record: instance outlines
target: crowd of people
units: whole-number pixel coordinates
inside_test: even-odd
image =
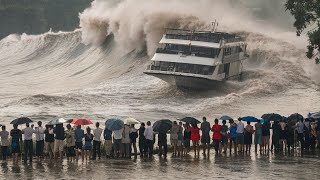
[[[138,156],[152,158],[154,153],[154,147],[158,147],[157,153],[161,157],[166,157],[168,152],[168,143],[171,144],[173,157],[180,157],[187,156],[192,150],[193,145],[194,157],[199,157],[201,147],[204,156],[209,155],[212,146],[217,154],[228,153],[250,153],[253,143],[255,152],[266,153],[270,151],[277,152],[290,152],[297,149],[302,152],[313,150],[320,147],[320,126],[319,121],[307,119],[300,119],[299,122],[274,121],[256,122],[253,127],[250,122],[244,122],[240,117],[236,123],[233,119],[228,122],[224,120],[220,123],[219,119],[215,119],[213,126],[211,125],[204,116],[200,125],[173,121],[172,126],[168,131],[159,131],[155,132],[150,121],[146,123],[141,123],[137,130],[134,124],[125,124],[122,129],[112,131],[106,128],[101,129],[98,121],[93,130],[89,127],[82,129],[81,125],[74,126],[67,124],[65,129],[63,124],[58,124],[54,126],[50,125],[43,127],[41,121],[37,122],[37,127],[31,126],[27,123],[24,129],[18,129],[18,125],[14,124],[10,132],[7,130],[6,126],[2,126],[2,131],[0,131],[2,160],[7,160],[8,156],[12,157],[13,162],[18,162],[23,151],[23,159],[25,162],[33,160],[34,153],[39,160],[46,158],[51,159],[62,160],[65,154],[68,161],[76,161],[80,160],[84,161],[100,159],[102,155],[101,150],[102,149],[106,158],[129,158]],[[167,137],[171,137],[169,143]],[[35,141],[35,152],[34,149],[34,139]]]

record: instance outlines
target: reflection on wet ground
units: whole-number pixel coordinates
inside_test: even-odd
[[[320,165],[319,153],[305,155],[293,154],[295,155],[272,154],[260,154],[250,153],[252,154],[224,155],[216,155],[212,154],[209,158],[200,157],[199,159],[192,156],[184,158],[174,158],[160,159],[155,154],[153,160],[140,158],[128,160],[120,159],[104,159],[82,163],[81,161],[77,162],[68,162],[65,160],[61,162],[51,162],[44,160],[41,162],[35,160],[32,164],[28,163],[26,164],[22,163],[14,164],[10,161],[1,163],[0,179],[5,179],[96,179],[208,179],[206,178],[215,179],[219,178],[224,179],[237,179],[241,178],[254,179],[320,179],[319,169]]]

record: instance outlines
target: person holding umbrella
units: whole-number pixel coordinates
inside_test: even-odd
[[[76,154],[76,159],[79,160],[79,153],[82,157],[82,161],[84,161],[83,149],[83,145],[84,131],[85,130],[81,129],[81,125],[78,125],[75,131],[75,138]]]
[[[11,140],[11,151],[13,155],[12,158],[13,156],[13,163],[18,162],[18,154],[22,153],[21,152],[20,147],[20,143],[22,143],[22,132],[19,128],[18,130],[18,124],[13,124],[13,128],[10,132]]]
[[[185,149],[184,153],[185,157],[190,151],[190,147],[191,133],[190,128],[191,130],[191,128],[189,123],[185,123],[187,124],[184,124],[184,138],[183,136],[184,140],[184,145]]]
[[[160,158],[163,155],[165,159],[167,156],[167,151],[168,153],[167,144],[167,132],[163,130],[160,130],[158,133],[158,138],[159,154]]]
[[[28,155],[29,155],[29,161],[32,162],[33,152],[33,144],[32,137],[33,133],[35,133],[34,129],[33,128],[33,124],[30,128],[29,123],[26,123],[26,128],[22,130],[22,134],[24,134],[24,161],[26,164]]]

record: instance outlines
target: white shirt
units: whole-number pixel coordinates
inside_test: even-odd
[[[236,133],[244,133],[244,125],[240,120],[237,124],[237,128]]]
[[[153,140],[153,128],[150,126],[149,126],[145,129],[144,134],[145,138],[149,140]]]
[[[36,127],[35,129],[36,137],[36,141],[40,141],[44,140],[44,130],[46,130],[42,127]]]
[[[130,143],[130,138],[129,133],[130,135],[130,127],[126,125],[125,126],[123,130],[123,134],[122,143],[128,143],[126,144]]]
[[[9,146],[10,144],[9,139],[8,141],[9,132],[7,131],[0,131],[1,142],[1,146]]]
[[[35,131],[33,131],[35,130],[30,127],[28,127],[24,129],[23,128],[22,132],[24,135],[24,140],[32,140],[32,136]]]
[[[113,131],[113,135],[114,139],[118,140],[121,139],[122,139],[123,127],[122,129]]]
[[[97,128],[93,130],[93,134],[94,136],[93,140],[96,141],[101,141],[101,137],[103,130],[101,128]]]

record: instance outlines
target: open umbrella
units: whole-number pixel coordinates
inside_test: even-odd
[[[82,125],[87,125],[92,124],[91,120],[87,119],[75,119],[77,120],[73,120],[71,123],[71,124]]]
[[[106,128],[110,130],[111,131],[119,130],[123,128],[124,126],[124,122],[118,118],[114,117],[109,119],[105,122],[105,124]]]
[[[234,119],[226,115],[224,115],[220,117],[220,120],[229,120],[229,121]]]
[[[137,120],[133,118],[128,118],[124,120],[124,124],[130,125],[133,124],[140,124],[140,121]]]
[[[153,130],[156,132],[165,132],[165,133],[169,131],[171,129],[172,125],[173,124],[171,120],[165,119],[161,119],[163,120],[156,121],[153,125]]]
[[[273,113],[269,113],[271,114],[265,114],[260,117],[262,118],[266,121],[281,121],[283,118],[281,115]]]
[[[259,122],[260,120],[255,117],[251,116],[244,116],[246,117],[242,117],[242,121],[253,122]]]
[[[56,118],[48,122],[48,125],[51,125],[62,124],[66,122],[66,120],[62,118]]]
[[[191,124],[197,124],[202,123],[200,121],[195,118],[191,117],[186,117],[182,119],[179,121],[185,122]]]
[[[293,121],[298,122],[299,120],[303,120],[304,118],[301,114],[295,113],[296,114],[291,114],[288,118],[289,121]]]
[[[30,118],[26,117],[20,117],[22,118],[18,118],[10,122],[10,124],[15,124],[19,125],[33,122]]]
[[[318,113],[312,113],[310,116],[310,118],[316,119],[320,119],[320,112],[316,112]]]

